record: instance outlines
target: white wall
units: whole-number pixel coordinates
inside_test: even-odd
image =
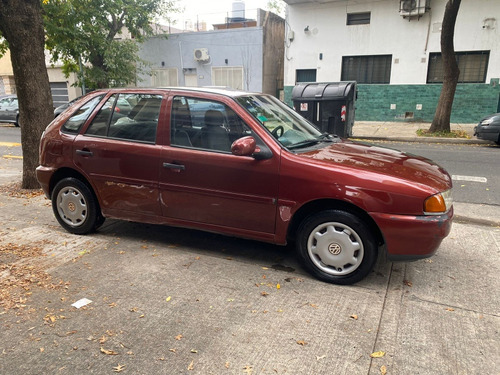
[[[370,1],[356,0],[322,3],[308,2],[304,4],[288,5],[287,25],[287,34],[294,31],[294,41],[286,40],[285,61],[285,86],[295,85],[295,69],[317,69],[317,81],[339,81],[341,77],[342,56],[392,54],[391,84],[426,84],[429,53],[440,52],[440,29],[446,0],[431,0],[431,10],[418,20],[414,17],[410,21],[399,15],[399,1],[393,0]],[[500,0],[464,0],[461,4],[455,30],[455,51],[490,50],[490,55],[486,83],[492,78],[500,78]],[[371,21],[369,25],[346,26],[346,13],[371,12]],[[486,22],[490,27],[482,28],[487,18],[493,18],[497,20]],[[305,26],[309,26],[310,32],[304,32]],[[323,53],[323,60],[319,59],[319,53]]]

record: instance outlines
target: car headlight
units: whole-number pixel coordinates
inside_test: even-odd
[[[487,125],[491,124],[494,120],[494,118],[491,118],[481,121],[480,125]]]
[[[452,195],[452,189],[433,195],[427,198],[424,202],[424,214],[429,215],[440,215],[445,213],[449,211],[452,206],[453,202]]]

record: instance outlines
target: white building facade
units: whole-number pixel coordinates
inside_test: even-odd
[[[291,90],[296,83],[305,81],[326,82],[353,80],[358,81],[358,97],[356,118],[362,120],[397,121],[432,121],[440,92],[443,75],[440,48],[441,27],[446,0],[329,0],[323,1],[285,0],[288,5],[285,44],[285,101],[291,102]],[[452,114],[452,122],[477,122],[482,116],[499,111],[500,45],[500,0],[463,0],[457,18],[454,43],[461,72]]]

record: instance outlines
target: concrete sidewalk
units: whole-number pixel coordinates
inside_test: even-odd
[[[469,135],[469,139],[461,138],[427,137],[417,136],[417,129],[430,129],[430,123],[396,122],[359,121],[355,121],[353,128],[353,138],[357,139],[374,140],[388,140],[406,142],[448,143],[461,144],[494,144],[494,142],[480,140],[474,137],[474,127],[478,124],[451,124],[451,130],[459,130],[464,131]]]

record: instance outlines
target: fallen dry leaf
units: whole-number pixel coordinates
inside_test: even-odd
[[[407,286],[412,287],[412,282],[408,280],[404,280],[403,283]]]
[[[298,340],[295,342],[299,345],[303,346],[308,345],[306,344],[308,343],[303,340]]]
[[[358,315],[353,314],[354,315],[352,315],[349,317],[355,320],[358,320]]]
[[[446,311],[456,311],[452,308],[446,308]]]
[[[317,361],[321,360],[322,359],[326,358],[326,355],[321,355],[323,356],[316,356]]]
[[[171,296],[169,296],[166,298],[166,302],[169,302],[171,300]]]
[[[121,372],[125,369],[125,365],[118,364],[116,367],[113,367],[113,371],[116,372]]]
[[[181,334],[178,335],[174,338],[177,340],[181,340],[183,337],[183,335]]]
[[[225,362],[225,366],[228,370],[230,366],[230,363],[229,362]]]
[[[264,291],[260,293],[262,294],[261,295],[265,297],[270,294]]]
[[[380,371],[381,375],[386,375],[387,373],[387,369],[385,365],[383,365],[380,367]]]
[[[107,355],[118,355],[118,353],[112,350],[108,350],[103,348],[102,346],[100,349],[100,351],[103,353]]]
[[[194,368],[194,359],[188,366],[187,370],[192,371]]]
[[[383,351],[378,351],[376,352],[375,352],[371,354],[370,355],[371,358],[379,358],[384,357],[386,353]]]

